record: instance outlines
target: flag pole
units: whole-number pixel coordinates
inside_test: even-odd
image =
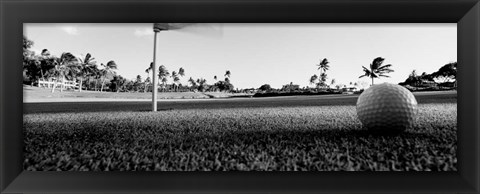
[[[153,62],[152,71],[153,75],[152,76],[153,80],[152,93],[152,111],[155,112],[157,111],[157,94],[158,90],[157,88],[158,82],[156,74],[156,51],[157,37],[157,33],[161,31],[154,29],[154,44]]]
[[[158,78],[159,78],[156,74],[157,70],[156,63],[156,51],[157,37],[157,33],[158,33],[163,30],[169,30],[170,27],[168,23],[155,23],[153,24],[154,36],[154,47],[152,71],[153,75],[152,78],[153,76],[152,103],[152,111],[155,112],[157,111],[157,96],[158,88],[157,90],[158,82]]]

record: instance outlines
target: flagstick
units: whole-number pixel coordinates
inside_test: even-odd
[[[154,34],[154,46],[153,61],[153,65],[152,69],[153,77],[152,75],[153,80],[152,95],[152,111],[155,112],[157,111],[157,85],[156,66],[156,50],[157,36],[157,32],[155,29]]]

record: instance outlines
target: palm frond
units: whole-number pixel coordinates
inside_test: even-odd
[[[377,73],[384,74],[394,72],[394,70],[388,69],[384,70]]]
[[[330,62],[326,59],[328,58],[324,58],[321,62],[320,64],[322,65],[326,65]]]
[[[362,66],[362,67],[365,73],[366,72],[370,72],[370,69],[369,69],[364,66]]]
[[[181,67],[179,70],[178,74],[183,77],[185,74],[185,70]]]
[[[322,60],[321,60],[319,64],[316,65],[319,66],[318,70],[322,69],[322,70],[326,71],[327,69],[328,71],[330,66],[328,65],[329,61],[325,58]]]
[[[75,56],[72,54],[68,52],[64,52],[64,54],[63,52],[60,58],[61,61],[75,61],[77,60]]]
[[[390,64],[386,64],[388,65],[384,65],[377,68],[377,69],[381,70],[379,69],[387,69],[391,67],[393,65]]]
[[[374,59],[371,65],[371,69],[374,70],[378,69],[383,63],[384,62],[384,58],[378,57]]]
[[[312,77],[311,75],[310,82],[311,83],[315,83],[315,82],[318,78],[318,77],[315,73]]]
[[[394,70],[387,68],[381,68],[383,69],[378,69],[374,72],[379,73],[387,73],[394,72]]]
[[[147,73],[149,73],[153,68],[153,62],[151,62],[149,67],[144,71]]]
[[[91,55],[92,54],[88,53],[87,54],[85,57],[84,62],[87,63],[91,60]],[[93,60],[93,59],[92,58],[92,60]]]
[[[370,70],[371,69],[365,68],[367,67],[361,66],[363,67],[364,75],[362,77],[366,76],[370,77],[372,73]]]
[[[108,64],[105,66],[111,69],[117,69],[117,63],[116,65],[115,61],[112,60],[106,63]]]

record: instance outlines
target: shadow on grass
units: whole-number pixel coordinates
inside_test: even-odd
[[[157,112],[161,112],[170,111],[174,110],[174,108],[157,108]],[[132,111],[128,111],[131,112],[152,112],[152,109],[138,109],[140,110]]]
[[[24,169],[37,170],[91,170],[95,171],[112,170],[267,170],[363,170],[428,169],[432,170],[455,169],[456,161],[446,160],[437,164],[429,158],[448,158],[455,157],[455,148],[452,153],[451,145],[455,145],[456,138],[444,139],[432,134],[407,132],[396,135],[385,135],[373,134],[368,131],[355,129],[349,130],[310,130],[302,131],[289,129],[273,131],[220,131],[212,132],[188,130],[178,131],[161,131],[151,128],[139,130],[104,130],[93,128],[89,128],[79,131],[65,131],[50,133],[26,132]]]

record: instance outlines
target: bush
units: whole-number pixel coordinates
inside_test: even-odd
[[[307,95],[320,95],[337,94],[341,94],[341,92],[336,91],[332,90],[318,91],[318,92],[307,90],[308,91],[304,91],[294,90],[296,91],[288,92],[282,92],[274,91],[262,93],[256,93],[252,96],[255,97],[265,97],[284,96],[288,96]]]
[[[439,86],[421,87],[416,87],[408,85],[403,86],[408,89],[408,90],[412,92],[421,91],[438,91],[453,90],[457,88],[453,87],[449,87]]]

